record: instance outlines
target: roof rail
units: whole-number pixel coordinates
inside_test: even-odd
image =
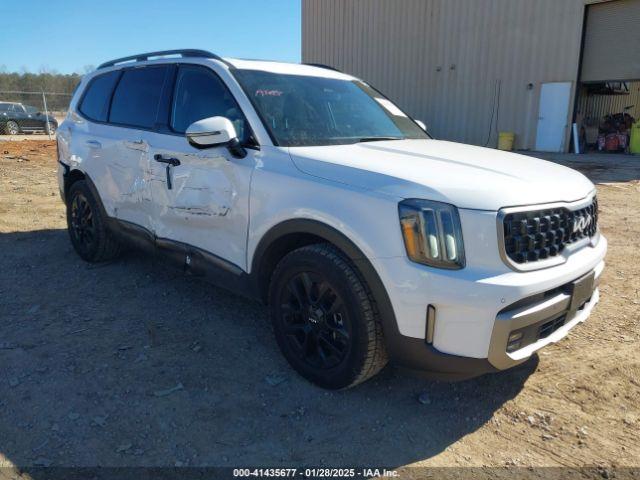
[[[320,68],[327,69],[342,73],[340,70],[334,67],[331,67],[331,66],[319,63],[304,63],[304,65],[306,65]]]
[[[101,64],[96,68],[99,69],[114,66],[121,63],[130,62],[137,62],[149,60],[152,57],[157,57],[173,55],[179,55],[183,58],[208,58],[218,60],[227,63],[219,56],[205,50],[191,49],[178,49],[176,50],[169,50],[144,53],[116,59]]]

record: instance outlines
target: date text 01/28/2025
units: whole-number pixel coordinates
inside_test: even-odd
[[[389,470],[382,468],[307,468],[303,469],[291,468],[258,468],[250,469],[233,469],[233,476],[238,478],[257,477],[291,477],[314,478],[354,478],[358,477],[369,478],[393,478],[398,476],[398,472],[394,470]]]

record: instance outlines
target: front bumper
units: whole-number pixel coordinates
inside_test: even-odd
[[[388,348],[391,357],[396,363],[414,370],[433,372],[438,377],[464,378],[509,368],[524,362],[536,351],[563,338],[576,325],[586,320],[599,298],[598,283],[603,270],[607,244],[602,234],[598,243],[575,252],[564,264],[550,268],[528,272],[515,272],[506,268],[498,271],[472,266],[459,271],[445,271],[419,266],[406,259],[375,259],[375,265],[388,293],[395,314],[398,331]],[[580,305],[572,305],[568,286],[591,272],[594,277],[591,293],[584,296],[585,301]],[[436,312],[432,343],[427,343],[427,305],[434,305]],[[508,349],[510,334],[522,331],[522,346]]]
[[[523,306],[505,310],[497,316],[492,335],[487,359],[480,359],[447,354],[439,351],[421,339],[402,337],[393,348],[393,359],[396,364],[417,372],[428,373],[429,377],[437,379],[460,380],[511,368],[526,361],[538,350],[551,343],[555,343],[565,337],[572,328],[586,320],[599,300],[599,290],[595,287],[587,301],[576,310],[570,310],[571,297],[562,291],[552,295],[540,294],[540,299],[535,299]],[[523,341],[530,340],[522,347],[508,352],[511,332],[525,332],[522,337]],[[598,283],[602,267],[595,278]]]
[[[569,331],[578,324],[585,321],[599,300],[599,291],[597,287],[604,267],[603,261],[593,271],[588,273],[594,275],[594,283],[587,299],[575,308],[571,306],[572,298],[569,292],[570,283],[547,292],[544,292],[519,302],[511,308],[506,308],[497,315],[492,334],[488,357],[490,363],[498,369],[506,369],[523,362],[527,359],[536,351],[551,343],[555,343],[565,337]],[[515,344],[513,350],[509,349],[509,335],[520,335],[520,345]]]

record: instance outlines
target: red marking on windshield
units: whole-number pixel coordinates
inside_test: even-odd
[[[280,96],[284,93],[282,91],[276,90],[259,89],[255,92],[255,96]]]

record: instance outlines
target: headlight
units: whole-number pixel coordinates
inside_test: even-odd
[[[400,222],[407,254],[412,261],[439,268],[452,269],[461,269],[465,266],[464,248],[462,233],[458,211],[456,207],[445,203],[416,199],[411,199],[400,202],[399,209]]]

